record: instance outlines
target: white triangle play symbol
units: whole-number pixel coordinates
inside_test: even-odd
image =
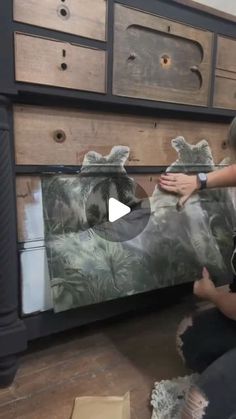
[[[128,206],[113,198],[110,198],[109,201],[109,221],[112,222],[113,222],[121,218],[131,212],[131,210]]]

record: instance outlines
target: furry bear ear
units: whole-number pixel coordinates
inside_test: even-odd
[[[128,159],[130,150],[129,147],[125,146],[114,146],[111,151],[107,158],[108,163],[111,164],[116,165],[123,166],[127,160]]]
[[[179,147],[184,144],[184,145],[187,144],[187,143],[184,137],[183,136],[179,136],[171,140],[171,144],[173,148],[177,151],[178,151]]]
[[[210,149],[210,148],[209,144],[207,140],[204,139],[202,140],[196,144],[200,149],[206,149],[206,148]]]
[[[209,161],[210,160],[212,165],[213,163],[214,165],[214,160],[211,149],[207,140],[202,140],[196,145],[198,149],[200,151],[204,157],[205,158]]]
[[[173,142],[182,142],[186,143],[186,141],[184,137],[182,136],[178,136],[172,139]]]
[[[102,155],[94,151],[89,151],[84,157],[84,159],[82,165],[82,166],[98,164],[101,159],[103,158]]]

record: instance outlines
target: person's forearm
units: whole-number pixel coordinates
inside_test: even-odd
[[[212,296],[210,300],[225,316],[233,320],[236,320],[236,294],[227,292],[220,292],[220,291],[216,289],[216,291]]]
[[[231,187],[236,186],[236,164],[234,164],[222,169],[218,170],[208,173],[207,178],[207,188],[229,187]]]

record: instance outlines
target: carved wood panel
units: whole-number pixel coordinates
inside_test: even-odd
[[[120,96],[157,100],[204,106],[208,105],[212,52],[212,33],[139,11],[116,4],[115,9],[113,86],[113,93]]]

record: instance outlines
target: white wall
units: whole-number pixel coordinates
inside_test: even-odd
[[[236,16],[236,0],[194,0],[195,2],[203,4],[214,8],[224,12],[232,14]]]

